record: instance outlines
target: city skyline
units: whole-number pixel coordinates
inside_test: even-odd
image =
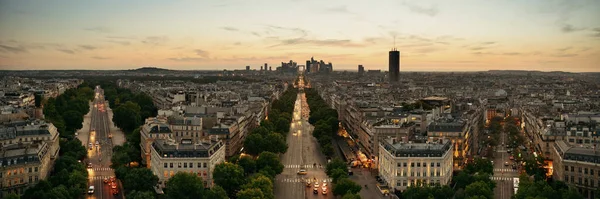
[[[335,70],[356,70],[356,65],[363,65],[366,70],[387,70],[389,50],[395,47],[400,51],[402,71],[453,71],[522,70],[583,72],[600,72],[600,22],[592,19],[600,18],[600,2],[591,0],[571,1],[530,1],[525,3],[514,1],[469,1],[460,3],[429,1],[380,1],[373,3],[354,1],[291,1],[263,1],[259,4],[245,1],[175,1],[171,2],[149,1],[104,1],[100,2],[36,1],[0,2],[0,69],[28,69],[35,70],[58,69],[131,69],[149,66],[179,70],[203,70],[244,69],[248,64],[255,70],[265,63],[272,67],[292,59],[300,63],[313,56],[332,62]]]

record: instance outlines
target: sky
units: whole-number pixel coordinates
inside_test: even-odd
[[[248,65],[255,70],[265,63],[274,68],[291,59],[302,65],[311,57],[333,63],[334,70],[356,70],[360,63],[367,70],[388,70],[388,50],[396,47],[401,53],[401,71],[456,71],[523,70],[586,72],[600,72],[600,0],[446,0],[442,1],[376,0],[200,0],[99,0],[95,1],[33,0],[0,0],[0,69],[18,70],[91,69],[131,69],[149,66],[181,70],[203,70],[244,69]]]

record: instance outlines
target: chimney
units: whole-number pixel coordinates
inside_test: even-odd
[[[391,138],[392,142],[392,144],[396,144],[397,142],[396,138]]]

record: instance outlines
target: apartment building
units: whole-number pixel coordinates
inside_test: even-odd
[[[442,138],[446,138],[450,140],[453,145],[453,149],[452,154],[454,160],[452,165],[456,168],[461,168],[467,161],[466,155],[469,148],[469,144],[473,141],[468,139],[469,135],[467,128],[467,124],[466,120],[461,119],[457,118],[445,118],[436,121],[430,124],[428,128],[427,135],[429,137]]]
[[[430,185],[446,185],[451,182],[453,167],[453,159],[452,157],[453,145],[449,139],[430,139],[424,143],[414,143],[405,139],[391,138],[389,139],[384,139],[380,142],[379,153],[379,171],[380,175],[389,186],[401,191],[406,190],[409,186]]]
[[[216,165],[225,161],[225,146],[220,140],[212,139],[195,142],[190,139],[182,139],[178,141],[168,138],[166,139],[158,139],[153,142],[150,149],[151,151],[151,170],[159,179],[159,184],[161,188],[165,186],[166,181],[177,173],[180,172],[195,174],[202,178],[206,187],[210,187],[213,183],[212,178],[213,171]]]
[[[47,178],[52,168],[60,150],[59,141],[59,133],[54,125],[40,120],[25,121],[8,123],[0,126],[0,198],[10,193],[22,194],[26,188],[33,186],[38,182]]]
[[[144,125],[141,126],[140,131],[140,136],[141,138],[140,145],[142,160],[143,164],[145,164],[149,169],[152,166],[151,161],[151,155],[152,145],[155,140],[162,139],[173,139],[173,134],[167,122],[167,118],[163,117],[156,117],[154,118],[147,118]]]
[[[600,150],[590,147],[580,147],[571,145],[563,140],[558,140],[553,146],[556,155],[553,159],[553,179],[564,182],[568,185],[576,187],[579,192],[586,198],[592,199],[596,197],[595,191],[600,187]]]

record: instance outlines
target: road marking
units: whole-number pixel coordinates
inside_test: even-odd
[[[316,167],[312,164],[306,164],[308,165],[303,165],[305,167],[302,167],[302,165],[288,165],[284,165],[284,168],[294,168],[298,169],[303,168],[307,169],[318,168],[325,168],[324,166],[320,165],[316,165]]]
[[[515,169],[494,169],[494,172],[517,172],[517,170]]]
[[[307,182],[307,181],[312,183],[316,181],[318,181],[320,183],[324,182],[323,181],[323,179],[317,179],[311,178],[307,179],[299,178],[285,178],[280,180],[281,182],[292,183]],[[328,178],[324,180],[329,183],[332,182],[332,178]]]
[[[112,169],[113,168],[99,167],[95,167],[91,170],[96,171],[111,171]]]
[[[495,176],[491,176],[490,179],[496,181],[512,181],[513,179],[513,177],[507,177]]]
[[[89,177],[93,180],[100,180],[107,179],[115,176],[92,176],[94,177]]]

